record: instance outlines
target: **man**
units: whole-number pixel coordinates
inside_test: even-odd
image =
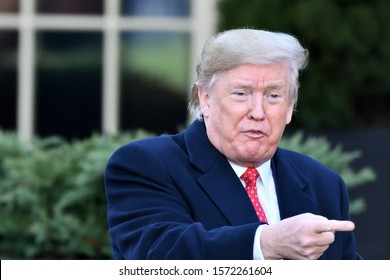
[[[197,65],[197,80],[194,85],[189,108],[198,117],[186,130],[176,135],[165,135],[127,144],[116,151],[108,162],[105,177],[105,183],[108,202],[108,218],[114,258],[119,259],[358,259],[353,231],[354,225],[349,219],[348,195],[345,185],[339,175],[306,156],[278,148],[285,127],[291,120],[297,99],[299,70],[304,68],[307,60],[307,52],[294,37],[286,34],[259,30],[239,29],[222,32],[207,41]]]

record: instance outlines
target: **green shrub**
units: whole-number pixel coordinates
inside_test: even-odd
[[[65,259],[84,258],[93,259],[97,258],[106,259],[112,257],[107,233],[106,202],[103,184],[103,173],[107,160],[116,148],[125,143],[149,136],[146,132],[140,131],[133,134],[122,134],[115,137],[95,136],[85,140],[68,143],[58,138],[35,139],[28,145],[23,145],[13,133],[0,133],[0,217],[0,257],[29,259],[34,258]]]
[[[342,146],[340,145],[333,147],[325,137],[316,137],[312,136],[305,139],[304,135],[302,131],[299,131],[292,135],[283,138],[279,146],[305,154],[315,159],[339,173],[344,180],[348,188],[352,188],[362,186],[367,183],[376,180],[376,173],[369,167],[365,167],[359,170],[353,170],[351,166],[352,162],[361,156],[361,152],[357,150],[349,152],[343,150]],[[350,211],[351,215],[356,215],[362,213],[365,209],[366,206],[363,198],[356,198],[350,202]]]
[[[113,137],[95,135],[87,139],[69,143],[59,138],[53,137],[42,139],[33,139],[28,145],[22,144],[14,133],[0,132],[0,258],[35,259],[111,259],[111,253],[106,216],[106,201],[103,183],[103,177],[105,166],[109,157],[119,146],[132,141],[150,136],[151,134],[141,130],[134,133],[123,133]],[[351,171],[350,163],[360,155],[358,152],[346,153],[339,146],[332,150],[326,140],[321,138],[310,138],[304,141],[302,134],[298,133],[283,140],[282,145],[293,150],[300,151],[316,158],[340,172],[349,186],[356,186],[374,179],[374,174],[368,167],[356,172]],[[353,203],[350,211],[355,212],[364,210],[359,203],[363,203],[362,199]]]

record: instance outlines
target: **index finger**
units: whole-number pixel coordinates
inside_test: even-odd
[[[329,220],[328,223],[328,227],[326,231],[325,229],[325,233],[327,231],[337,232],[335,231],[352,231],[355,229],[355,225],[353,222],[346,220]]]

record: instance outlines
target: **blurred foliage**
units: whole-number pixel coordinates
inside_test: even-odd
[[[298,131],[291,135],[282,138],[280,146],[312,157],[326,166],[340,174],[348,188],[355,188],[376,180],[376,174],[371,167],[364,167],[359,170],[353,170],[352,165],[353,161],[361,157],[361,152],[357,150],[348,152],[349,151],[344,151],[341,145],[332,146],[328,140],[324,137],[315,137],[313,136],[305,137],[303,131]],[[350,215],[356,215],[366,211],[366,205],[364,199],[360,197],[350,201]]]
[[[108,159],[115,149],[124,143],[149,136],[147,132],[139,131],[131,134],[126,133],[113,137],[95,135],[85,140],[68,143],[59,138],[53,137],[35,139],[27,145],[20,142],[14,133],[6,132],[0,133],[0,258],[42,259],[75,259],[79,258],[106,259],[111,257],[111,250],[107,233],[106,202],[103,180],[103,173]]]
[[[106,136],[96,135],[84,140],[68,142],[56,137],[36,138],[27,144],[21,142],[13,132],[0,132],[0,258],[33,259],[111,259],[111,254],[106,213],[106,202],[103,178],[105,166],[110,155],[121,145],[153,135],[145,131],[139,130],[132,133],[122,133],[115,136]],[[332,149],[326,140],[321,138],[308,138],[304,140],[302,134],[298,133],[284,139],[282,145],[293,150],[303,152],[316,158],[337,171],[342,175],[349,186],[357,186],[375,178],[373,173],[368,167],[354,173],[349,164],[361,154],[357,152],[346,153],[339,147]],[[359,203],[364,203],[363,199],[354,203],[350,211],[355,212],[364,210]]]
[[[300,95],[298,105],[298,113],[294,121],[296,126],[311,127],[342,127],[348,125],[363,124],[390,125],[390,79],[386,78],[390,70],[390,1],[384,0],[318,0],[314,1],[298,0],[289,1],[283,0],[220,0],[218,5],[219,11],[219,30],[235,28],[249,27],[289,33],[295,35],[309,51],[310,55],[309,64],[306,70],[302,72]]]

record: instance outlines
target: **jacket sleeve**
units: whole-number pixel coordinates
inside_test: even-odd
[[[363,259],[361,255],[357,252],[355,236],[353,232],[336,232],[336,236],[339,236],[338,240],[340,240],[341,246],[343,248],[342,253],[343,251],[342,259],[354,259],[358,260]],[[340,188],[340,201],[341,201],[340,205],[342,220],[350,220],[349,207],[349,198],[346,186],[342,178],[339,175],[338,177]]]
[[[201,221],[195,221],[192,217],[192,210],[188,201],[195,198],[185,196],[172,178],[172,171],[167,168],[167,163],[148,145],[143,145],[139,143],[131,143],[117,150],[112,156],[108,162],[105,173],[105,188],[108,205],[108,222],[113,251],[113,258],[118,259],[251,259],[253,255],[253,242],[258,223],[236,226],[225,225],[210,229],[206,229]]]

